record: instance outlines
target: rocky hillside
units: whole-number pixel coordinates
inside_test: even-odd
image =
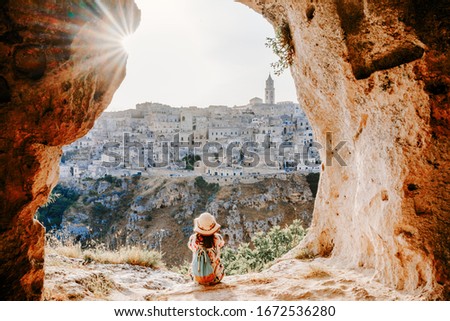
[[[92,240],[103,243],[110,248],[115,248],[121,245],[141,244],[163,252],[166,265],[179,265],[190,259],[190,253],[186,246],[188,238],[192,232],[193,219],[205,210],[215,215],[222,226],[221,232],[224,236],[229,246],[236,246],[242,242],[249,242],[253,234],[259,231],[268,231],[272,226],[289,224],[295,219],[302,219],[306,228],[310,224],[314,203],[314,198],[310,186],[314,189],[317,178],[307,180],[304,175],[290,174],[265,179],[257,183],[223,186],[208,183],[200,177],[168,178],[147,178],[141,177],[123,178],[107,177],[97,180],[89,180],[60,184],[56,189],[57,197],[55,202],[40,210],[39,217],[49,230],[55,228],[65,231],[75,239],[84,242]]]

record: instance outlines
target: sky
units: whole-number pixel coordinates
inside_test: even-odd
[[[294,82],[288,69],[279,77],[274,75],[270,64],[277,61],[277,57],[265,45],[267,37],[274,37],[273,27],[261,16],[247,7],[232,0],[135,0],[142,13],[140,25],[135,33],[123,40],[128,53],[127,75],[114,97],[107,111],[115,111],[134,108],[136,104],[146,102],[158,102],[177,107],[220,105],[234,106],[246,104],[253,97],[264,98],[265,81],[270,72],[275,83],[277,101],[296,100]]]

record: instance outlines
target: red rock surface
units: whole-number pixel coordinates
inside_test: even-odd
[[[108,105],[125,75],[126,55],[120,44],[122,36],[135,30],[140,20],[140,12],[132,0],[107,1],[79,1],[16,0],[1,2],[0,7],[0,243],[0,300],[27,300],[40,299],[44,277],[43,263],[44,259],[44,229],[33,217],[38,207],[44,203],[57,180],[62,146],[70,143],[88,132],[95,120]]]

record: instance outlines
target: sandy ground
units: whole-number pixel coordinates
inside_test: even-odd
[[[44,300],[112,300],[116,301],[165,300],[179,300],[188,301],[192,300],[211,301],[231,300],[236,301],[264,301],[279,300],[283,301],[300,300],[417,300],[421,297],[406,294],[390,289],[372,279],[370,271],[361,271],[341,270],[327,266],[327,259],[318,259],[311,261],[304,261],[293,259],[286,259],[280,261],[267,270],[259,273],[235,276],[226,276],[221,284],[213,286],[201,286],[187,280],[179,274],[164,270],[153,270],[148,268],[126,265],[97,264],[93,263],[85,264],[80,259],[70,259],[53,254],[48,256],[46,266],[46,278],[44,296]]]

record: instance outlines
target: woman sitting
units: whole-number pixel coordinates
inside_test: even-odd
[[[219,283],[223,279],[224,273],[224,267],[220,260],[220,250],[224,245],[224,241],[221,235],[218,233],[220,226],[215,219],[210,213],[204,213],[194,220],[194,234],[190,236],[188,246],[193,253],[193,258],[191,266],[191,276],[198,284],[207,285],[211,285]]]

